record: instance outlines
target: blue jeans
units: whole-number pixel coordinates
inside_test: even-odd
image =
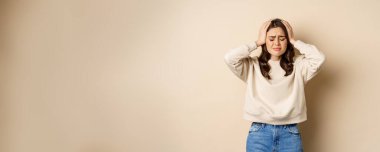
[[[303,152],[303,148],[302,144],[301,135],[299,131],[297,123],[282,125],[275,125],[264,123],[257,122],[253,122],[250,127],[247,139],[246,146],[246,152]]]

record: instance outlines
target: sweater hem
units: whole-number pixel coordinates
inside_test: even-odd
[[[270,120],[257,117],[255,117],[246,113],[244,113],[243,118],[244,119],[251,122],[257,122],[270,124],[275,125],[283,125],[290,124],[299,123],[303,122],[307,120],[306,114],[302,114],[285,120]]]

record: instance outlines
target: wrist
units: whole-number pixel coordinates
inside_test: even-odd
[[[297,40],[292,39],[291,38],[290,43],[294,45],[296,41]]]
[[[256,46],[258,47],[262,45],[262,44],[257,41],[255,41]]]

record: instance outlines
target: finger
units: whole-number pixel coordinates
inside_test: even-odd
[[[290,26],[289,23],[284,20],[282,20],[282,22],[286,28],[287,31],[291,36],[292,30]]]
[[[287,28],[289,24],[284,20],[281,21]]]
[[[292,37],[294,36],[293,30],[289,23],[286,21],[283,22],[287,29],[289,36]]]
[[[265,30],[268,26],[268,23],[266,22],[264,22],[260,28],[260,32],[261,31]]]
[[[289,31],[293,30],[292,29],[292,28],[288,22],[284,21],[283,23],[286,27],[288,30]]]
[[[265,26],[269,24],[270,24],[271,20],[269,20],[264,23]]]
[[[267,26],[268,22],[269,21],[267,21],[263,23],[261,27],[261,29],[265,28]]]
[[[265,29],[266,30],[268,28],[271,22],[270,21],[266,24]]]
[[[282,20],[280,21],[284,24],[287,24],[288,26],[288,22],[284,20]]]
[[[271,20],[270,20],[266,22],[265,25],[264,29],[266,30],[269,26],[271,24]]]
[[[290,24],[286,21],[284,21],[285,25],[291,30],[292,30],[292,28]]]

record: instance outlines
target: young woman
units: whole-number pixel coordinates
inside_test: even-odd
[[[246,144],[246,152],[303,152],[302,138],[298,128],[298,124],[307,120],[307,112],[304,88],[307,82],[316,76],[325,60],[324,54],[317,49],[314,45],[308,44],[294,38],[293,30],[289,23],[280,19],[274,19],[268,21],[263,24],[259,32],[258,40],[251,44],[246,44],[236,48],[232,49],[225,54],[225,61],[231,71],[244,82],[247,84],[246,97],[244,107],[244,119],[252,122],[248,134]],[[260,46],[262,49],[260,56],[251,57],[250,54]],[[300,51],[301,55],[295,57],[294,47]]]

